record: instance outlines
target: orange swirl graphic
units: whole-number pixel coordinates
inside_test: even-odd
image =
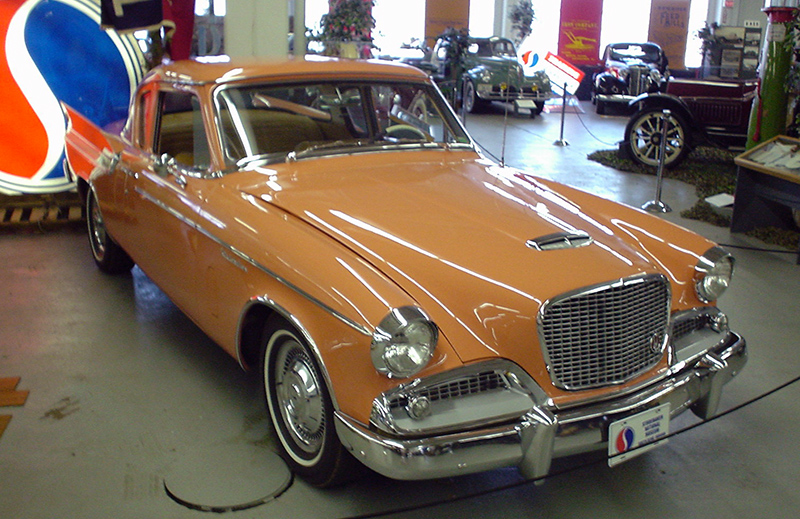
[[[26,179],[33,177],[41,167],[46,159],[48,148],[48,137],[45,129],[32,107],[13,77],[8,62],[8,54],[18,52],[24,52],[24,49],[7,47],[7,36],[10,23],[17,10],[24,4],[26,0],[0,0],[0,48],[3,58],[0,62],[0,89],[3,93],[3,106],[0,110],[0,171]]]

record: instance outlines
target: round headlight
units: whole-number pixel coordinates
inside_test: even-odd
[[[733,274],[734,266],[734,258],[724,250],[718,247],[714,247],[706,252],[699,260],[695,268],[695,282],[696,292],[700,300],[707,303],[718,299],[725,291],[729,285]]]
[[[376,369],[380,372],[392,377],[404,378],[412,376],[424,368],[432,357],[438,338],[438,327],[417,307],[400,307],[392,310],[381,322],[374,332],[371,347],[371,358]]]

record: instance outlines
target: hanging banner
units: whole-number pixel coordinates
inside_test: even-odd
[[[602,14],[603,0],[562,0],[558,48],[558,55],[574,65],[581,65],[594,66],[600,64],[599,51]]]
[[[688,34],[688,25],[691,0],[652,0],[651,12],[648,37],[649,41],[659,44],[669,59],[670,69],[685,69],[684,59]]]

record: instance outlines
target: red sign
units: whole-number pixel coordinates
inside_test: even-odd
[[[600,36],[603,0],[562,0],[558,48],[558,55],[576,65],[596,65],[600,62],[599,55]]]
[[[549,52],[545,59],[547,69],[547,73],[551,80],[551,82],[559,87],[565,86],[568,93],[572,94],[576,91],[585,75],[585,73],[564,59]]]

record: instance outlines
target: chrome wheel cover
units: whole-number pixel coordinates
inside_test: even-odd
[[[659,163],[662,136],[663,121],[661,112],[653,111],[645,114],[636,120],[630,132],[629,139],[631,152],[639,162],[656,167]],[[686,143],[684,128],[680,121],[671,115],[667,120],[667,131],[666,156],[665,164],[670,164],[678,158]]]
[[[289,436],[289,440],[306,454],[313,456],[321,450],[324,439],[326,426],[325,413],[325,403],[319,375],[311,359],[304,348],[293,338],[288,338],[280,345],[272,368],[277,410]]]

